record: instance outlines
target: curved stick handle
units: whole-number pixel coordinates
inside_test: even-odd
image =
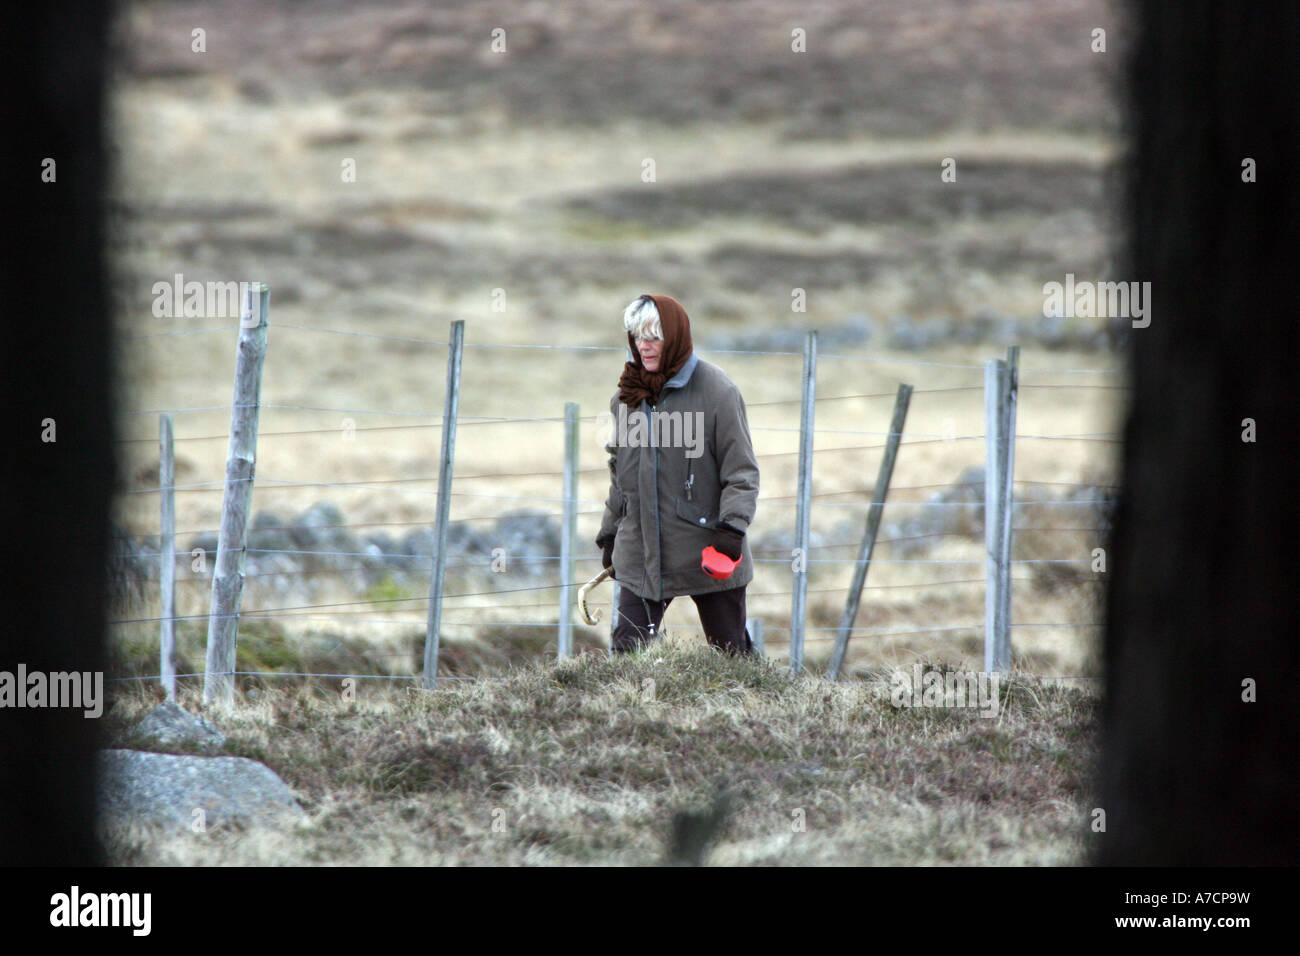
[[[600,609],[596,610],[594,616],[589,612],[587,605],[587,595],[590,590],[613,575],[613,570],[612,566],[604,569],[594,578],[578,590],[578,607],[583,618],[588,625],[594,625],[598,623],[601,613]]]

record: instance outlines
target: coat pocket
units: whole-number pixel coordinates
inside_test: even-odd
[[[717,516],[693,501],[678,496],[676,500],[675,512],[678,517],[686,521],[697,528],[714,529],[717,523]]]

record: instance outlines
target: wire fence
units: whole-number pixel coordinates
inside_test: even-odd
[[[306,476],[264,476],[178,483],[120,490],[126,496],[226,493],[234,483],[247,482],[259,497],[309,489],[449,499],[451,503],[524,502],[565,506],[563,510],[528,511],[528,520],[591,518],[603,513],[604,498],[540,494],[510,494],[457,490],[454,483],[496,481],[561,481],[566,469],[451,472],[454,487],[444,497],[439,475],[377,479],[321,480]],[[430,529],[433,518],[398,521],[355,521],[253,525],[254,540],[241,549],[257,565],[240,576],[251,581],[332,576],[354,584],[358,574],[411,573],[416,587],[434,559],[429,551],[386,550],[372,543],[368,549],[354,550],[301,547],[254,547],[257,535],[335,532],[350,534],[384,528]],[[431,597],[369,598],[344,602],[286,604],[218,614],[215,609],[155,617],[120,617],[109,622],[115,626],[211,621],[221,618],[239,620],[324,621],[413,627],[420,622],[384,614],[386,609],[426,614]],[[866,485],[808,493],[808,508],[864,516],[874,505],[894,516],[948,509],[982,522],[985,505],[978,494],[952,501],[940,497],[964,486],[976,493],[984,481],[892,485],[882,490]],[[406,410],[257,402],[128,410],[130,416],[164,416],[212,413],[332,414],[425,419],[417,424],[358,424],[350,419],[341,428],[352,434],[396,434],[445,429],[446,414]],[[492,604],[448,605],[446,611],[479,613],[474,620],[440,619],[441,624],[454,628],[507,627],[556,629],[563,625],[550,614],[540,619],[496,621],[480,617],[485,610],[557,610],[559,596],[579,586],[576,579],[541,584],[440,594],[438,599],[493,598]],[[1021,516],[1040,509],[1050,515],[1055,508],[1102,510],[1115,485],[1016,477],[1014,507]],[[816,426],[812,436],[861,436],[884,439],[877,443],[813,447],[810,458],[882,449],[895,441],[904,457],[911,446],[989,441],[986,432],[917,432]],[[986,631],[988,621],[888,625],[855,623],[846,630],[854,636],[974,635]],[[897,357],[819,353],[817,359],[985,374],[986,366]],[[989,585],[989,576],[867,584],[860,590],[880,596]],[[566,423],[566,416],[471,415],[455,412],[455,428],[531,427]],[[275,329],[447,349],[450,341],[276,323]],[[927,567],[987,567],[987,557],[914,557],[872,554],[870,566]],[[1015,535],[1089,535],[1099,546],[1107,527],[1077,519],[1062,525],[1039,522],[1012,528]],[[1092,554],[1077,552],[1009,558],[1007,567],[1031,571],[1038,567],[1085,568],[1096,563]],[[1106,432],[1016,433],[1013,440],[1107,446],[1120,443],[1121,435]],[[464,343],[466,350],[526,350],[593,355],[626,354],[626,349],[600,346]],[[882,536],[876,546],[929,541],[971,543],[974,532],[966,526]],[[1126,391],[1127,385],[1095,382],[1018,381],[1018,390],[1083,393]],[[801,453],[766,449],[764,435],[801,435],[804,425],[751,424],[757,458],[768,461]],[[845,566],[850,559],[839,553],[858,546],[857,542],[812,543],[802,557],[803,565]],[[419,675],[331,674],[229,670],[212,671],[227,676],[334,678],[350,676],[378,679],[417,680]],[[510,563],[596,563],[600,559],[593,546],[576,553],[511,555]],[[795,588],[750,590],[749,597],[768,601],[802,592],[849,595],[850,585],[808,588],[795,571]],[[832,641],[843,628],[806,623],[786,625],[764,619],[763,631],[773,635],[797,630],[810,632],[809,642]],[[975,397],[988,392],[987,383],[911,389],[914,399]],[[493,554],[444,556],[445,565],[465,574],[498,572]],[[1023,368],[1018,377],[1032,379],[1084,375],[1114,376],[1114,368]],[[815,396],[810,404],[817,409],[845,402],[869,403],[896,396],[896,392],[860,392]],[[261,431],[257,441],[286,441],[340,433],[340,426]],[[314,562],[352,557],[367,561],[324,567],[263,568],[257,559],[270,556]],[[764,548],[753,545],[754,562],[779,573],[775,565],[792,565],[787,547]],[[1084,630],[1100,626],[1092,620],[1008,624],[1016,631],[1043,629]],[[201,605],[204,590],[213,585],[210,571],[175,579],[192,591],[190,605]],[[762,492],[758,509],[801,509],[799,495]],[[501,598],[520,592],[553,592],[558,600],[529,605],[499,604]],[[779,350],[711,349],[705,355],[800,357],[805,353]],[[129,336],[136,339],[227,333],[241,329],[237,325]],[[804,407],[803,397],[745,403],[752,412]],[[447,524],[500,521],[505,515],[499,509],[486,514],[456,515]],[[228,440],[230,433],[176,434],[176,444]],[[1022,592],[1040,585],[1032,575],[1008,578],[1011,592]],[[1043,489],[1087,489],[1088,497],[1042,497]],[[171,534],[210,540],[221,528],[193,528]],[[570,468],[575,477],[608,475],[607,465]],[[134,528],[122,533],[131,539],[163,534],[163,529]],[[159,441],[154,437],[123,437],[118,442],[127,446]],[[192,550],[173,550],[172,565],[192,560]],[[608,424],[600,415],[577,418],[583,424]],[[744,366],[728,372],[745,389]],[[967,466],[983,465],[983,458],[972,454]],[[856,412],[861,417],[885,417],[883,412]],[[906,530],[911,518],[894,524]],[[925,500],[905,497],[928,492]],[[1078,517],[1096,517],[1085,510]]]

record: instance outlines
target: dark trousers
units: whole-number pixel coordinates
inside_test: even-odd
[[[708,644],[733,655],[754,653],[754,648],[746,627],[746,588],[742,586],[725,590],[692,595]],[[614,654],[637,650],[653,642],[658,637],[661,621],[673,598],[657,601],[643,599],[624,586],[620,590],[617,624],[612,632],[611,649]]]

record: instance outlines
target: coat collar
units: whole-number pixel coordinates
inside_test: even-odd
[[[699,361],[698,355],[693,350],[682,367],[675,375],[664,383],[663,388],[680,388],[685,386],[691,377]]]
[[[664,383],[659,394],[662,402],[663,391],[670,388],[682,388],[688,383],[700,361],[694,349],[691,354],[678,372]],[[643,400],[641,404],[644,408],[649,406],[648,400]],[[628,361],[632,361],[629,350],[629,357]]]

